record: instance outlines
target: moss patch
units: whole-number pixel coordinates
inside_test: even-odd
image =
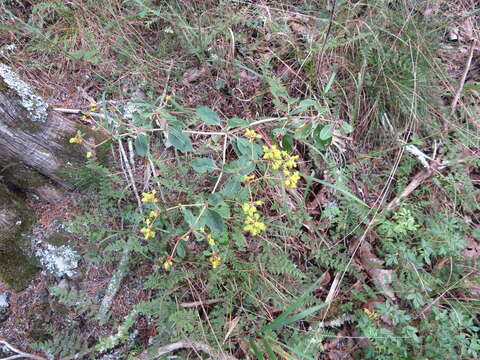
[[[12,194],[5,185],[0,184],[0,203],[5,213],[3,218],[11,217],[5,221],[7,226],[0,230],[0,279],[12,287],[15,291],[19,291],[26,287],[37,270],[38,265],[35,258],[29,254],[30,243],[29,236],[34,220],[34,216],[30,208],[23,203]]]

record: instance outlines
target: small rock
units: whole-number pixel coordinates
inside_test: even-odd
[[[459,35],[458,37],[458,33],[456,29],[450,29],[447,33],[447,37],[448,41],[453,42],[454,42],[458,41]]]
[[[5,321],[8,319],[9,315],[9,309],[10,305],[9,300],[9,294],[6,292],[4,292],[0,294],[0,323]]]

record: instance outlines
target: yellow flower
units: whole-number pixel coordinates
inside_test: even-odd
[[[98,110],[97,105],[98,104],[94,101],[92,101],[89,105],[89,111],[96,111]]]
[[[75,136],[75,137],[69,139],[69,143],[80,143],[84,141],[84,140],[81,135],[77,133]]]
[[[369,318],[374,320],[378,318],[379,314],[374,311],[369,310],[368,308],[364,308],[363,311],[366,313]]]
[[[247,183],[255,179],[255,175],[253,174],[249,175],[244,175],[243,178],[243,182],[246,182]]]
[[[154,203],[158,201],[159,200],[155,198],[156,192],[156,190],[153,190],[149,193],[142,192],[142,202],[152,202]]]
[[[171,257],[170,256],[168,257],[167,258],[163,264],[163,268],[168,271],[172,266],[173,264]]]
[[[212,236],[211,234],[206,234],[207,243],[211,246],[214,246],[215,245],[215,241]]]
[[[158,216],[160,212],[160,210],[155,210],[157,211],[150,211],[149,216],[150,218],[154,218]]]
[[[258,234],[266,229],[266,227],[264,223],[260,221],[261,216],[256,207],[264,203],[261,201],[256,201],[252,203],[243,203],[242,207],[244,214],[248,216],[244,219],[244,225],[243,230],[246,232],[250,232],[254,236]]]
[[[155,236],[155,232],[151,230],[152,229],[148,227],[144,227],[139,231],[144,234],[145,241],[146,240],[156,237]]]
[[[281,160],[277,160],[273,162],[272,167],[273,170],[278,170],[282,164],[282,161]]]
[[[296,160],[300,157],[298,155],[294,156],[291,156],[287,155],[286,158],[284,165],[285,168],[289,169],[296,168],[297,166]]]
[[[300,176],[298,171],[295,171],[294,173],[290,175],[287,179],[282,182],[283,185],[288,188],[293,189],[297,187],[298,180],[300,179]]]
[[[215,252],[211,258],[209,259],[213,269],[216,269],[221,263],[221,257],[219,257]]]
[[[254,139],[260,139],[261,137],[261,135],[260,135],[253,130],[249,129],[246,129],[244,135],[248,140],[251,144],[252,143],[256,140]]]
[[[91,158],[93,155],[93,153],[91,152],[87,152],[86,155],[87,158]]]

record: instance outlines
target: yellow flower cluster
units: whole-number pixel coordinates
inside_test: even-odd
[[[150,218],[147,218],[145,221],[145,226],[139,231],[144,234],[145,240],[155,237],[155,232],[151,229],[153,224]]]
[[[217,253],[213,253],[209,260],[211,264],[213,269],[216,269],[221,263],[221,257],[219,257]]]
[[[93,155],[93,153],[89,151],[89,152],[86,153],[86,157],[89,158],[91,158]]]
[[[173,265],[172,258],[171,256],[168,256],[163,264],[163,268],[168,271],[172,266]]]
[[[374,320],[378,318],[379,317],[378,313],[377,313],[374,311],[369,310],[368,308],[364,308],[363,310],[369,318]]]
[[[249,129],[246,129],[244,135],[248,140],[251,144],[252,143],[257,139],[261,139],[262,137],[261,135],[257,133],[253,130]]]
[[[263,146],[264,155],[262,159],[270,161],[273,170],[277,170],[281,169],[286,179],[281,182],[285,187],[293,189],[297,187],[298,180],[300,179],[299,171],[293,171],[291,170],[297,168],[297,159],[300,157],[297,155],[291,156],[285,151],[279,149],[277,145],[271,145],[270,147],[266,146]]]
[[[93,101],[89,103],[89,111],[92,111],[93,112],[98,110],[97,105],[98,104],[94,101]]]
[[[282,182],[283,185],[288,188],[293,189],[297,187],[297,183],[300,178],[299,172],[297,171],[292,172],[288,170],[284,170],[283,172],[286,177],[287,175],[287,178],[283,181]]]
[[[243,229],[245,232],[249,232],[254,236],[265,230],[266,228],[265,224],[261,221],[259,221],[261,216],[256,207],[257,205],[262,205],[262,201],[256,201],[251,203],[245,203],[242,205],[242,209],[245,215],[247,216],[245,220]]]
[[[156,193],[156,190],[153,190],[149,193],[142,192],[142,199],[141,201],[145,203],[150,202],[154,203],[158,201],[159,200],[155,197]]]
[[[82,138],[81,134],[77,133],[75,136],[75,137],[69,139],[69,143],[76,144],[80,143],[84,141],[83,136]]]

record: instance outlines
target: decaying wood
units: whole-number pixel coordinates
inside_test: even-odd
[[[76,163],[83,162],[87,148],[85,144],[69,144],[69,139],[79,131],[84,132],[86,140],[90,139],[94,144],[92,131],[70,120],[51,110],[47,104],[9,67],[0,63],[0,174],[2,180],[13,184],[23,190],[36,193],[38,196],[54,198],[58,196],[49,182],[65,185],[70,184],[62,172]]]
[[[0,278],[17,291],[27,286],[30,278],[37,271],[36,262],[29,249],[30,243],[28,237],[34,221],[33,212],[24,202],[22,193],[31,193],[46,201],[56,201],[62,197],[62,188],[72,185],[68,170],[77,165],[84,163],[87,151],[92,151],[98,134],[52,110],[46,102],[41,98],[8,66],[0,63]],[[80,131],[83,143],[70,143],[70,139],[74,137]]]

